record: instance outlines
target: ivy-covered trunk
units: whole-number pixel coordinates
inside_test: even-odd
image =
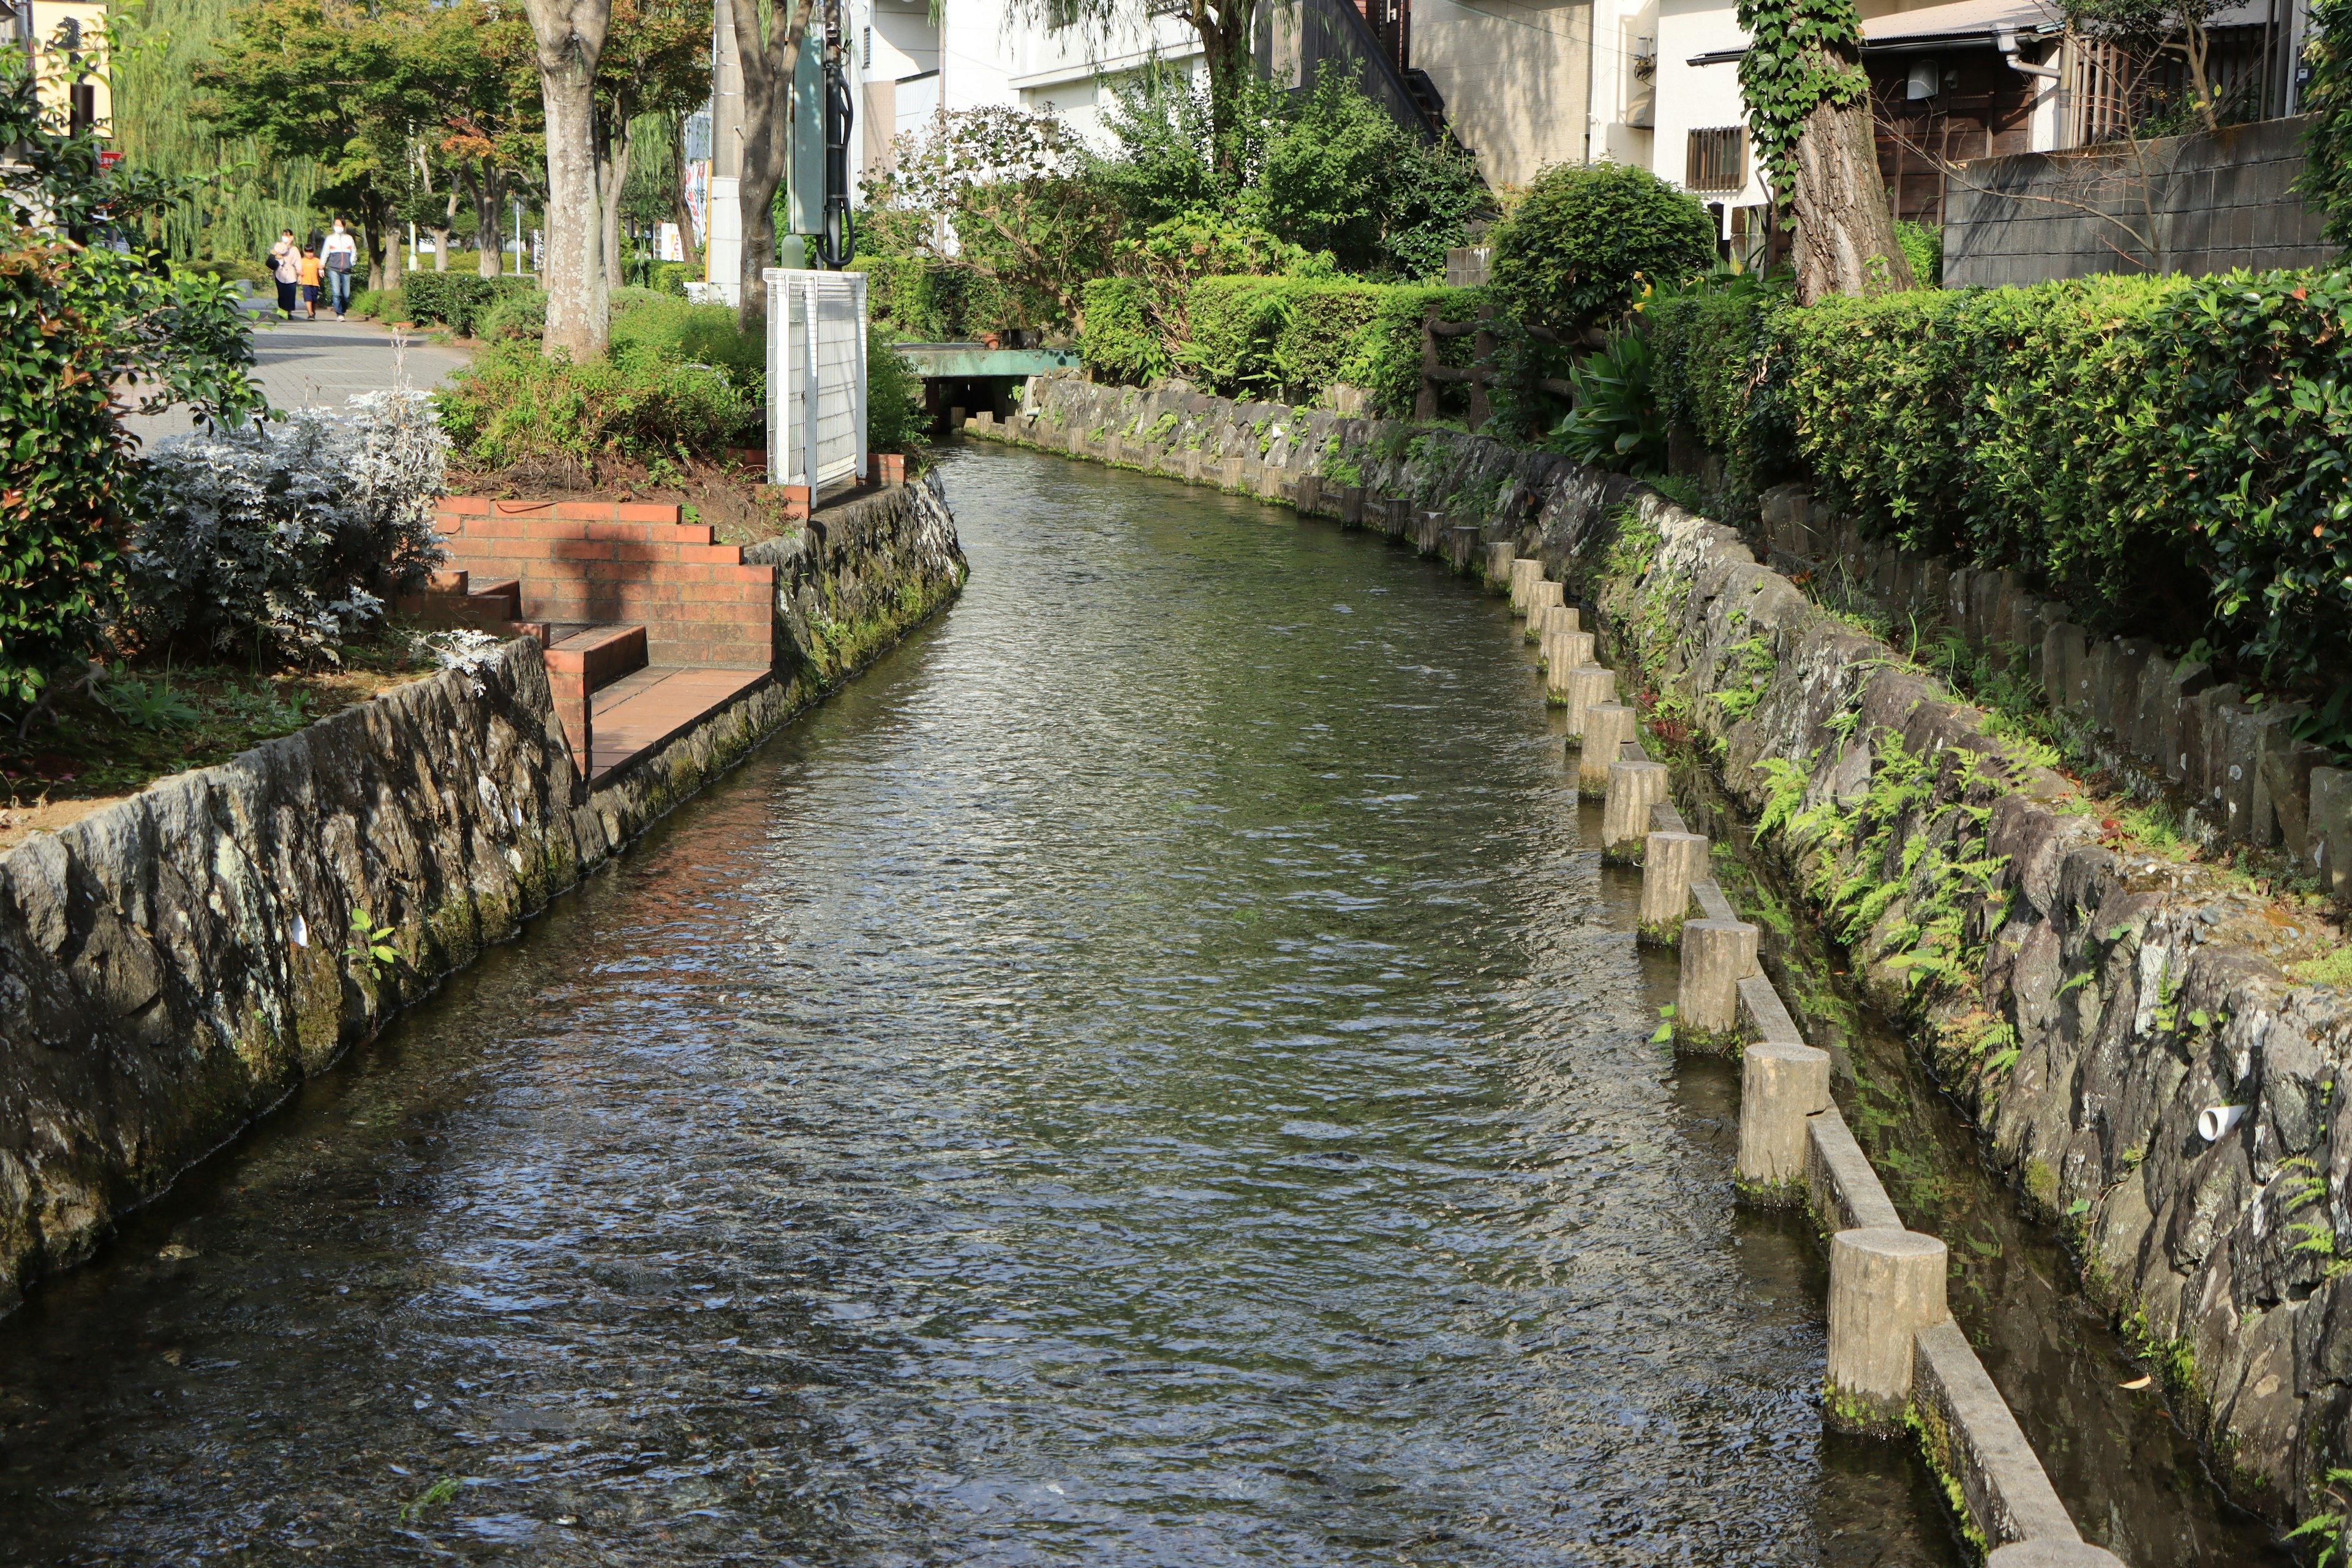
[[[1817,104],[1807,116],[1796,146],[1798,172],[1792,201],[1796,230],[1793,252],[1798,298],[1804,304],[1833,294],[1867,295],[1915,287],[1907,258],[1895,233],[1887,193],[1878,164],[1868,98],[1856,102]]]

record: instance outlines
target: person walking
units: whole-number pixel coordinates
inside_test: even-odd
[[[332,231],[326,238],[321,255],[328,293],[336,321],[343,321],[352,298],[352,279],[357,255],[355,237],[350,232],[342,219],[337,217],[332,224]]]
[[[277,288],[278,308],[283,319],[289,321],[293,318],[300,276],[301,251],[290,228],[282,231],[280,238],[268,253],[269,269]]]
[[[307,319],[315,321],[319,298],[321,290],[322,263],[315,250],[304,248],[299,267],[302,298],[307,310]]]

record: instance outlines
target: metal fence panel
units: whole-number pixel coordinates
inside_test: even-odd
[[[866,468],[866,277],[864,273],[771,268],[762,273],[769,290],[768,335],[768,458],[771,483],[817,488],[841,480],[864,479]]]

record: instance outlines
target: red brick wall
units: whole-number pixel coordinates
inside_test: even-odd
[[[716,544],[709,526],[681,524],[676,506],[615,502],[538,502],[449,496],[437,508],[436,524],[457,568],[469,572],[477,586],[509,577],[521,581],[522,616],[534,621],[641,624],[646,627],[648,658],[656,665],[769,669],[774,661],[774,567],[743,564],[740,547]]]

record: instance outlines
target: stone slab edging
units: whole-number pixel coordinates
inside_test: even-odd
[[[779,553],[778,596],[814,628],[804,655],[587,792],[576,773],[536,641],[515,639],[478,665],[418,679],[226,762],[160,781],[136,795],[0,854],[0,1311],[15,1305],[32,1280],[87,1258],[122,1212],[140,1204],[499,940],[952,596],[965,570],[950,516],[936,490],[912,485]],[[348,954],[355,913],[389,931],[399,960],[380,967]],[[780,636],[790,644],[795,621],[780,603]]]
[[[1213,398],[1176,384],[1140,391],[1052,375],[1029,384],[1019,416],[968,425],[968,432],[1098,458],[1115,448],[1126,466],[1209,480],[1343,521],[1414,517],[1417,544],[1469,525],[1580,591],[1623,643],[1645,642],[1660,687],[1688,705],[1700,739],[1724,747],[1714,771],[1741,808],[1759,817],[1772,804],[1773,767],[1798,769],[1801,811],[1856,810],[1896,754],[1931,764],[1932,793],[1892,825],[1903,843],[1958,808],[1985,812],[1986,858],[1997,861],[1968,935],[1982,947],[1967,986],[1922,1012],[1906,973],[1883,961],[1909,909],[1937,892],[1893,862],[1868,872],[1897,889],[1895,901],[1853,940],[1855,981],[1874,1004],[1913,1019],[1913,1033],[2031,1210],[2059,1227],[2077,1251],[2086,1289],[2143,1352],[2236,1499],[2282,1524],[2307,1515],[2328,1469],[2352,1460],[2352,1003],[2340,989],[2289,980],[2280,963],[2332,950],[2338,936],[2210,868],[2140,858],[2071,809],[2072,786],[2015,757],[1976,710],[1759,562],[1739,535],[1627,479],[1465,433]],[[1742,689],[1755,700],[1737,720],[1717,697]]]
[[[2352,907],[2352,770],[2333,767],[2321,747],[2294,738],[2294,723],[2308,708],[2300,702],[2249,704],[2238,686],[2221,683],[2208,663],[2168,657],[2149,637],[2098,637],[2084,629],[2079,614],[2063,602],[2040,598],[2017,571],[1971,568],[1874,540],[1796,484],[1777,487],[1761,497],[1760,527],[1772,561],[1819,581],[1836,574],[1843,590],[1870,601],[1895,625],[1911,616],[1948,626],[2000,669],[2021,662],[2054,712],[2063,715],[2094,754],[2139,798],[2180,800],[2192,834],[2282,850],[2296,866],[2314,873],[2337,903]]]
[[[2053,1542],[2086,1551],[2043,1470],[1975,1352],[1942,1308],[1938,1279],[1935,1311],[1916,1334],[1898,1326],[1895,1354],[1923,1447],[1950,1482],[1952,1500],[1975,1540],[1987,1550],[2019,1542]],[[1803,1118],[1808,1205],[1824,1229],[1903,1236],[1901,1218],[1840,1111],[1832,1103]],[[1102,438],[1101,458],[1194,483],[1213,483],[1314,510],[1322,498],[1316,476],[1280,475],[1230,457],[1205,463],[1195,447],[1178,459],[1164,448],[1148,451],[1113,433]],[[1438,511],[1420,513],[1402,500],[1357,493],[1341,498],[1342,512],[1394,537],[1412,535],[1423,554],[1443,554],[1460,571],[1486,557]],[[1736,980],[1738,1031],[1749,1040],[1786,1042],[1807,1055],[1792,1017],[1768,978],[1753,972]],[[1687,883],[1687,902],[1707,924],[1738,925],[1728,900],[1711,878],[1697,877]],[[968,433],[1034,444],[1034,418],[1000,429],[992,417],[968,423]],[[1648,826],[1669,835],[1687,832],[1680,812],[1668,801],[1647,807]],[[1638,735],[1611,747],[1612,761],[1653,766]],[[1082,436],[1063,445],[1073,456],[1094,457],[1089,440]],[[1611,791],[1626,784],[1629,770],[1609,767]],[[1841,1328],[1832,1318],[1832,1362]],[[2086,1561],[2115,1561],[2092,1551]],[[1612,798],[1603,816],[1620,810]]]

